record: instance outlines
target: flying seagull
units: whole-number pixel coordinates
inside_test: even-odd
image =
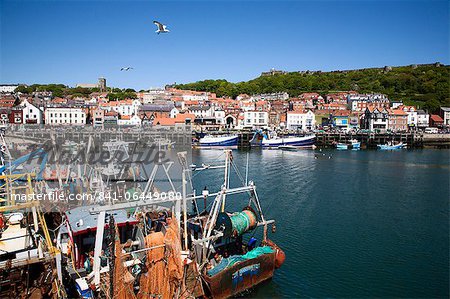
[[[133,67],[123,67],[119,70],[123,71],[127,71],[133,69]]]
[[[170,32],[167,28],[167,26],[157,21],[153,21],[153,23],[157,26],[157,30],[155,32],[159,34],[162,33],[166,33]]]

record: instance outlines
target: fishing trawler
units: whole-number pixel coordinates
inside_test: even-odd
[[[0,175],[0,191],[1,195],[0,206],[0,298],[64,298],[65,294],[60,282],[57,278],[57,269],[54,262],[60,253],[53,244],[47,226],[39,201],[15,201],[17,195],[21,198],[33,193],[31,182],[33,174],[25,173],[21,174]]]
[[[213,298],[226,298],[238,295],[262,282],[271,278],[275,270],[283,264],[285,257],[284,252],[268,238],[268,226],[272,224],[272,231],[275,231],[274,220],[266,220],[263,213],[256,190],[255,184],[251,181],[242,181],[242,187],[230,188],[230,174],[233,167],[237,173],[238,169],[234,167],[231,151],[227,150],[224,168],[225,169],[224,182],[221,190],[210,194],[207,189],[203,190],[201,195],[189,197],[193,200],[215,197],[211,207],[208,211],[199,212],[188,219],[187,225],[190,235],[191,251],[195,253],[195,258],[205,286],[205,296]],[[247,193],[250,197],[245,200],[241,211],[230,212],[226,210],[226,201],[228,196]],[[259,227],[263,227],[262,240],[258,241],[255,237],[247,236]],[[199,171],[213,169],[218,169],[207,165],[206,167],[195,169]]]
[[[255,147],[270,148],[278,148],[281,146],[291,146],[307,148],[313,146],[315,142],[315,134],[298,137],[296,136],[291,136],[279,137],[275,134],[267,134],[260,130],[259,130],[254,133],[254,137],[250,140],[251,146]]]
[[[219,136],[207,135],[202,138],[200,138],[198,142],[194,143],[195,146],[203,148],[210,148],[237,147],[238,143],[238,135],[223,136]]]
[[[85,298],[113,295],[117,298],[143,298],[147,297],[170,298],[188,297],[203,298],[226,298],[238,295],[273,277],[274,271],[283,264],[285,257],[284,252],[268,238],[269,225],[275,233],[275,220],[266,220],[261,207],[255,184],[251,181],[243,181],[241,187],[231,187],[229,182],[232,171],[239,172],[233,161],[231,150],[225,150],[225,165],[205,165],[189,168],[185,153],[178,153],[179,162],[182,166],[181,195],[173,185],[167,167],[162,164],[171,186],[167,191],[173,196],[157,197],[148,196],[157,187],[151,177],[139,195],[139,199],[115,203],[109,202],[74,209],[66,212],[65,223],[58,235],[58,246],[64,255],[59,263],[65,274],[62,280],[66,282],[66,292]],[[211,192],[207,188],[198,193],[193,188],[191,172],[196,171],[211,171],[224,169],[223,184],[219,190]],[[240,210],[231,212],[226,200],[233,199],[234,204],[237,196],[244,196]],[[262,228],[261,241],[254,234],[258,228]],[[155,165],[153,173],[157,173],[159,165]],[[199,208],[199,202],[203,202],[203,210]],[[192,203],[192,209],[188,209],[188,203]]]

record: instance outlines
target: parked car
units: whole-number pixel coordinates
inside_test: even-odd
[[[438,128],[432,127],[427,127],[426,129],[425,127],[424,133],[433,134],[437,134],[438,132]]]

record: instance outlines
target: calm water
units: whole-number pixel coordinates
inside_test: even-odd
[[[250,167],[249,179],[255,180],[266,218],[277,220],[277,232],[269,237],[286,251],[287,258],[285,263],[272,280],[258,288],[251,296],[264,298],[300,297],[449,297],[449,158],[450,150],[422,150],[389,152],[373,151],[324,151],[324,158],[314,160],[314,151],[288,152],[273,150],[252,150],[249,155]],[[209,163],[215,160],[222,152],[214,150],[193,151],[193,163]],[[196,189],[215,182],[222,173],[213,174],[200,173],[195,177]],[[240,165],[244,174],[246,151],[233,151],[234,158]]]

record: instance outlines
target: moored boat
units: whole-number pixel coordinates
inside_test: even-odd
[[[243,182],[243,186],[234,188],[229,187],[231,169],[236,169],[232,159],[231,151],[227,150],[226,155],[224,184],[221,191],[210,194],[206,188],[201,195],[191,197],[192,200],[205,199],[205,210],[188,219],[189,232],[199,270],[204,283],[204,295],[208,298],[227,298],[239,295],[253,288],[260,283],[273,277],[274,271],[282,265],[285,259],[285,254],[279,247],[268,238],[268,225],[272,224],[272,232],[275,232],[274,220],[268,220],[264,217],[256,191],[256,187],[253,182]],[[232,213],[226,211],[226,197],[230,194],[249,194],[250,201],[246,197],[242,211]],[[259,242],[255,236],[255,231],[259,226],[263,227],[262,238]],[[206,210],[206,200],[210,197],[215,197],[210,210]],[[202,169],[215,169],[214,166]]]
[[[377,148],[381,150],[393,150],[402,149],[406,147],[407,145],[405,143],[401,142],[395,144],[392,142],[388,142],[387,144],[383,144],[377,145]]]
[[[222,136],[220,136],[206,135],[198,141],[195,145],[201,147],[237,147],[238,143],[238,135]]]
[[[355,139],[351,139],[349,143],[338,143],[336,144],[336,148],[339,150],[349,150],[347,149],[359,150],[361,147],[361,142]]]
[[[313,146],[315,142],[315,134],[303,136],[297,137],[299,136],[290,136],[280,137],[273,135],[274,136],[269,136],[261,131],[257,131],[250,142],[252,146],[256,147],[269,148],[278,148],[281,146],[309,147]]]

